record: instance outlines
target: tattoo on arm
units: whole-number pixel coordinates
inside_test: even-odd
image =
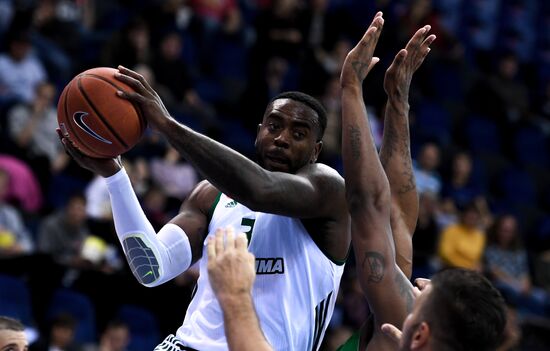
[[[401,183],[397,192],[401,195],[416,189],[416,184],[412,167],[409,142],[408,127],[408,123],[407,118],[400,116],[392,116],[392,121],[386,121],[384,128],[384,140],[382,149],[380,155],[380,159],[384,169],[387,169],[391,159],[395,156],[397,161],[403,164],[399,167],[403,170],[399,182]]]
[[[403,172],[403,179],[406,179],[406,182],[398,189],[398,193],[400,194],[404,194],[415,189],[416,187],[415,178],[411,168],[407,168],[407,170]],[[407,161],[403,162],[407,164]]]
[[[380,283],[384,277],[385,267],[385,259],[383,255],[378,252],[369,251],[365,253],[362,265],[363,269],[368,270],[368,280],[367,278],[368,283]]]
[[[358,160],[360,158],[361,152],[361,132],[359,127],[354,125],[351,125],[347,128],[349,128],[351,149],[354,160]]]
[[[413,293],[411,290],[410,286],[407,281],[403,274],[402,274],[398,271],[395,276],[395,283],[396,283],[399,290],[399,294],[404,300],[405,298],[407,313],[411,313],[413,305],[414,301]]]

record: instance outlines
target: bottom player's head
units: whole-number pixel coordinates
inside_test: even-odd
[[[314,98],[306,94],[298,92],[286,92],[275,97],[267,106],[262,122],[258,127],[258,131],[255,143],[258,159],[261,166],[269,170],[293,173],[309,163],[314,163],[317,159],[322,147],[322,139],[327,123],[326,112],[320,103]]]
[[[24,326],[18,321],[14,319],[8,317],[0,316],[0,350],[4,350],[23,351],[28,349],[28,342],[24,330]]]
[[[412,312],[404,322],[401,350],[450,350],[455,351],[480,350],[494,350],[500,342],[506,321],[506,314],[504,302],[500,294],[485,277],[476,272],[463,269],[449,269],[435,275],[428,286],[417,299]]]

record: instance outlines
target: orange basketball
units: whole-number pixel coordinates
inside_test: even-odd
[[[61,94],[58,104],[58,122],[61,130],[67,132],[70,138],[82,153],[91,157],[102,158],[113,158],[131,149],[140,139],[146,127],[146,122],[142,116],[139,109],[129,101],[115,95],[118,90],[133,91],[129,86],[116,79],[114,75],[117,70],[112,68],[100,67],[88,70],[78,75],[70,81]]]

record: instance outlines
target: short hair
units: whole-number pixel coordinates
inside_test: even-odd
[[[1,330],[20,331],[24,331],[25,329],[24,325],[19,321],[13,318],[12,318],[5,316],[0,316],[0,332]]]
[[[426,303],[423,316],[428,323],[432,332],[434,349],[442,350],[465,351],[470,350],[484,351],[494,350],[501,341],[506,321],[506,313],[504,300],[498,290],[484,276],[477,272],[465,269],[448,269],[438,273],[431,278],[431,291]]]
[[[307,94],[301,92],[295,91],[290,91],[281,93],[274,97],[270,102],[270,104],[279,99],[289,99],[300,102],[312,109],[317,113],[320,128],[318,140],[322,140],[327,124],[327,114],[325,109],[319,101],[313,97]]]

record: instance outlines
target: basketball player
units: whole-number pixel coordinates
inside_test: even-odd
[[[506,322],[506,313],[504,301],[501,295],[483,275],[474,271],[463,269],[448,269],[434,275],[428,285],[416,299],[413,310],[406,319],[403,325],[403,332],[393,325],[385,323],[382,327],[383,332],[394,340],[397,349],[398,344],[400,350],[428,351],[435,350],[467,351],[472,350],[486,351],[495,350],[503,340],[503,332]]]
[[[392,207],[390,183],[382,166],[385,154],[378,155],[372,136],[363,99],[362,82],[379,59],[372,56],[385,20],[379,12],[359,44],[347,55],[341,75],[342,97],[342,126],[343,140],[342,149],[344,168],[346,176],[346,196],[352,223],[351,229],[359,279],[372,313],[371,330],[363,330],[358,341],[344,344],[339,350],[396,350],[396,345],[389,335],[382,332],[381,325],[387,323],[384,330],[399,334],[390,325],[401,325],[411,311],[406,323],[404,345],[409,349],[460,350],[488,350],[497,346],[505,324],[505,313],[502,299],[496,290],[481,276],[473,272],[464,271],[446,272],[434,278],[433,285],[421,294],[413,311],[414,290],[403,270],[397,265],[393,231],[396,227],[389,224]],[[429,26],[425,26],[416,32],[405,48],[400,51],[387,71],[384,86],[389,98],[387,109],[394,109],[393,113],[406,116],[408,112],[408,92],[412,76],[429,52],[429,46],[436,37],[432,35],[428,36]],[[436,327],[440,322],[444,327]],[[408,150],[408,143],[403,144]],[[447,335],[452,336],[449,341]]]
[[[419,289],[414,290],[415,300],[413,309],[403,324],[403,332],[391,324],[382,324],[382,330],[395,342],[392,350],[411,351],[451,350],[462,351],[476,350],[485,351],[494,350],[501,341],[506,318],[504,301],[499,293],[486,278],[477,272],[463,269],[449,269],[436,274],[431,281],[424,279],[417,279]],[[220,230],[216,234],[215,240],[211,238],[208,243],[208,264],[209,278],[224,313],[225,329],[230,350],[249,351],[272,351],[260,329],[250,294],[254,278],[254,257],[246,250],[246,237],[242,234],[233,240],[233,233],[228,230],[224,246],[224,232]],[[354,351],[359,349],[355,346]]]
[[[24,326],[18,321],[9,317],[0,316],[0,350],[5,351],[9,350],[12,351],[27,351],[29,346],[24,330],[25,330]]]
[[[414,289],[398,264],[394,239],[400,240],[393,231],[399,231],[402,236],[407,229],[406,218],[397,205],[392,206],[391,181],[387,177],[381,162],[392,157],[392,153],[385,155],[383,149],[379,159],[372,136],[363,100],[362,83],[371,68],[378,62],[373,53],[384,22],[381,13],[378,13],[360,42],[347,56],[341,76],[343,116],[343,155],[346,178],[346,195],[352,222],[352,236],[360,281],[369,302],[372,314],[359,335],[353,337],[339,350],[397,350],[401,332],[393,325],[404,325],[403,339],[400,346],[401,350],[491,350],[497,346],[505,324],[505,312],[502,297],[486,279],[476,272],[461,270],[444,271],[435,276],[432,284],[421,281],[420,287],[428,287],[421,293]],[[261,345],[255,350],[270,351],[255,321],[253,306],[249,304],[239,305],[237,296],[246,295],[254,275],[246,274],[251,263],[238,255],[224,256],[212,263],[211,271],[218,269],[220,264],[230,267],[233,274],[212,274],[210,278],[214,286],[228,322],[227,335],[234,350],[246,350],[255,345]],[[389,97],[386,119],[400,116],[402,122],[407,122],[408,92],[412,75],[424,60],[435,37],[427,34],[430,28],[426,26],[415,33],[405,48],[398,53],[386,74],[385,89]],[[393,150],[409,156],[401,159],[410,161],[408,150],[408,130],[404,127],[406,139]],[[219,253],[224,244],[220,234],[215,242],[208,243],[212,250]],[[386,133],[396,133],[391,126],[386,125]],[[397,222],[390,219],[397,213]],[[413,300],[417,292],[419,297]]]
[[[435,37],[428,34],[430,27],[426,26],[418,30],[407,44],[396,56],[393,62],[386,72],[384,88],[388,97],[385,120],[384,137],[392,141],[383,145],[379,157],[373,140],[363,100],[363,81],[379,59],[372,56],[383,27],[384,19],[379,11],[361,41],[350,52],[345,60],[340,79],[342,90],[342,154],[346,179],[346,196],[352,223],[351,228],[359,281],[368,300],[371,314],[359,332],[354,334],[339,350],[392,350],[396,347],[391,339],[381,332],[382,323],[401,325],[412,308],[414,300],[413,288],[409,281],[411,272],[412,246],[399,247],[399,237],[411,237],[417,220],[418,204],[410,154],[408,122],[408,96],[412,76],[424,60]],[[410,172],[410,182],[397,188],[383,169],[392,169],[388,166],[393,164],[393,169],[403,168]],[[395,201],[398,192],[411,193],[407,197],[400,195],[406,201]]]
[[[215,228],[231,226],[249,236],[249,249],[256,257],[255,265],[257,276],[252,295],[262,329],[269,343],[277,350],[317,350],[331,317],[350,242],[349,217],[346,207],[343,178],[333,169],[316,161],[322,146],[322,138],[326,123],[325,111],[317,101],[306,94],[295,92],[281,94],[268,105],[258,130],[256,141],[258,165],[231,149],[178,123],[170,116],[158,96],[141,76],[120,66],[118,78],[133,87],[137,93],[120,92],[120,96],[137,104],[152,127],[163,134],[174,147],[208,179],[197,186],[183,203],[180,213],[156,233],[145,216],[124,170],[118,160],[102,160],[86,157],[75,149],[66,133],[60,137],[67,150],[80,165],[106,178],[110,195],[116,230],[131,268],[136,278],[145,286],[156,286],[180,274],[206,253],[206,237],[214,235]],[[189,306],[183,325],[160,345],[156,350],[227,350],[222,312],[209,283],[206,259],[200,261],[200,274],[195,295]]]

